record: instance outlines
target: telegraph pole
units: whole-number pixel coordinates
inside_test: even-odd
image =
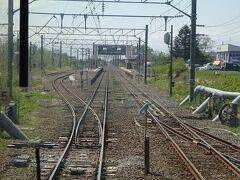
[[[13,8],[13,0],[8,0],[8,85],[10,98],[12,98],[12,92],[13,70],[13,39]]]
[[[146,25],[145,36],[145,64],[144,79],[144,83],[147,84],[147,61],[148,47],[148,25]]]
[[[197,0],[192,0],[192,4],[191,23],[191,30],[190,47],[190,58],[191,62],[190,77],[190,102],[194,101],[193,100],[195,84],[195,67],[196,49],[196,8]]]

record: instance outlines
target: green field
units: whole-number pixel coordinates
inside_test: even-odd
[[[229,91],[240,92],[240,72],[228,71],[218,71],[207,70],[203,71],[196,71],[196,86],[201,85],[225,91]],[[178,61],[180,62],[175,62],[173,65],[173,80],[175,84],[175,85],[173,89],[173,96],[172,98],[177,102],[181,102],[189,93],[189,71],[186,67],[183,61]],[[155,77],[150,77],[149,81],[148,81],[150,84],[155,86],[161,91],[169,92],[169,76],[168,78],[169,70],[169,66],[167,65],[159,65],[159,67],[152,67],[155,68]]]
[[[217,89],[224,91],[240,92],[240,72],[228,71],[218,71],[207,70],[203,71],[196,71],[196,86],[201,85]],[[173,91],[173,95],[171,98],[179,104],[189,93],[189,76],[190,72],[186,67],[183,61],[173,63],[173,80],[175,84]],[[169,93],[169,65],[158,65],[158,67],[153,67],[155,71],[155,77],[150,77],[148,83],[152,86],[156,86],[159,91],[163,91]],[[215,110],[214,115],[216,115],[220,106],[221,106],[223,102],[218,100],[214,100],[214,105],[216,106]],[[227,128],[231,131],[235,133],[240,133],[240,127],[238,128]],[[189,104],[183,107],[187,108],[196,104]],[[204,101],[201,98],[200,101]],[[227,102],[228,100],[224,101]],[[240,113],[240,107],[239,110]]]

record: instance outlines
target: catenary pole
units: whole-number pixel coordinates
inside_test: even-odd
[[[62,41],[60,41],[60,57],[59,66],[61,70],[62,67]]]
[[[13,0],[8,0],[8,85],[10,98],[12,98],[12,89],[13,83],[12,85],[13,77]]]
[[[19,79],[19,83],[20,87],[25,88],[29,87],[28,86],[28,17],[29,7],[28,0],[21,0],[20,3],[20,62],[19,66],[20,70]]]
[[[147,61],[148,47],[148,25],[146,25],[145,36],[145,64],[144,68],[145,66],[144,75],[144,82],[146,85],[147,81]]]
[[[171,38],[170,47],[171,45],[170,50],[170,79],[169,86],[170,90],[169,88],[170,92],[169,91],[170,98],[172,95],[173,81],[172,81],[173,79],[172,74],[172,70],[173,56],[173,25],[171,25]]]
[[[194,95],[195,81],[195,67],[196,49],[196,10],[197,0],[192,0],[192,6],[191,23],[191,31],[190,48],[190,59],[191,63],[190,76],[190,102],[194,101],[193,100]]]
[[[43,76],[43,35],[41,35],[41,56],[40,65],[41,67],[40,66],[41,70],[41,76]]]

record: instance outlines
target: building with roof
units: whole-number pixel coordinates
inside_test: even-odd
[[[221,61],[226,62],[239,63],[240,65],[240,46],[238,46],[230,44],[224,44],[216,46],[216,59]]]

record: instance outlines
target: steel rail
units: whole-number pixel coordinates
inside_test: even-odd
[[[73,73],[69,73],[69,74],[61,76],[54,80],[52,84],[57,93],[62,97],[64,101],[68,106],[71,111],[72,114],[74,118],[73,119],[73,124],[71,134],[66,146],[62,154],[58,160],[48,179],[50,180],[55,179],[60,168],[62,163],[63,163],[69,151],[70,146],[73,141],[74,136],[74,132],[76,136],[76,132],[81,124],[78,122],[78,126],[76,126],[76,118],[75,109],[74,107],[66,98],[57,87],[56,85],[56,81],[66,76],[68,76]],[[90,101],[92,101],[93,97],[93,94],[95,97],[96,91],[99,87],[101,83],[102,79],[101,78],[100,82],[91,97]],[[84,110],[85,114],[86,114],[88,108],[86,107],[89,107],[90,103],[89,102],[86,106],[85,111]],[[84,114],[84,116],[80,116],[82,117],[79,121],[85,116]],[[60,84],[63,85],[63,83]],[[76,144],[76,139],[75,142]],[[103,76],[102,77],[103,79]]]
[[[94,116],[94,117],[97,121],[99,125],[99,137],[100,137],[99,140],[99,145],[101,142],[101,137],[102,139],[101,135],[102,135],[103,130],[100,119],[99,118],[96,112],[89,106],[89,109]],[[87,103],[72,91],[68,88],[62,83],[62,85],[66,91],[70,93],[71,94],[80,101],[81,101],[81,103],[85,105],[86,107]]]
[[[193,134],[197,136],[197,141],[202,141],[202,143],[206,145],[206,149],[210,151],[215,154],[216,157],[221,161],[230,169],[239,177],[240,177],[240,169],[234,164],[230,161],[228,157],[226,157],[220,152],[215,148],[207,142],[193,130],[188,126],[179,118],[166,109],[163,105],[157,102],[148,95],[145,93],[143,93],[144,95],[152,100],[154,100],[155,104],[157,105],[167,113],[179,123],[179,125],[183,127],[183,128],[191,133],[195,133]],[[205,135],[207,135],[206,133]],[[196,131],[196,128],[195,129]]]
[[[197,132],[204,135],[208,136],[213,139],[221,142],[222,143],[226,144],[226,145],[230,146],[236,150],[240,152],[240,146],[237,145],[225,140],[210,134],[200,129],[193,126],[186,122],[183,123],[185,124],[196,131]]]
[[[102,140],[101,145],[101,149],[100,153],[98,169],[97,180],[101,180],[102,178],[103,162],[104,158],[105,144],[105,136],[107,120],[108,104],[108,95],[109,91],[108,93],[109,87],[109,72],[108,75],[105,90],[104,107],[103,125]]]
[[[73,118],[73,123],[70,137],[69,138],[66,147],[65,147],[63,152],[61,156],[60,157],[57,162],[48,179],[50,180],[55,179],[60,167],[64,160],[69,150],[71,144],[73,140],[74,132],[74,131],[76,127],[76,116],[73,105],[70,103],[57,87],[56,85],[56,81],[64,77],[70,75],[68,74],[66,75],[61,76],[54,80],[52,84],[56,92],[61,96],[63,100],[68,106],[72,114]]]
[[[75,145],[76,145],[79,133],[79,130],[81,123],[85,117],[90,105],[96,94],[98,89],[99,89],[101,83],[104,76],[104,72],[101,78],[99,83],[94,91],[91,96],[90,99],[86,105],[84,111],[82,115],[78,121],[78,123],[76,127],[75,134],[75,138],[74,136],[75,141]]]
[[[167,131],[163,128],[162,124],[161,124],[157,121],[158,126],[166,138],[170,140],[171,144],[176,151],[179,155],[180,157],[186,165],[190,172],[196,179],[200,180],[204,180],[204,179],[201,174],[197,169],[187,157],[183,151],[181,149],[171,137]],[[139,105],[143,105],[143,104],[136,95],[136,94],[131,91],[128,87],[126,87],[128,90],[133,96],[138,103]],[[153,118],[155,121],[155,118],[149,110],[148,112]]]
[[[186,122],[181,122],[184,124],[195,131],[206,136],[208,136],[208,137],[220,142],[232,147],[234,149],[240,152],[240,146],[237,145],[227,141],[215,136],[208,133],[200,129],[193,126]],[[158,106],[160,106],[165,112],[169,114],[168,110],[165,110],[167,109],[162,106],[164,105],[162,105],[151,97],[144,92],[143,93],[143,94]],[[176,117],[175,114],[174,116]],[[179,119],[178,116],[177,118]]]
[[[221,161],[234,173],[239,177],[240,177],[240,169],[235,165],[226,157],[218,151],[207,142],[193,130],[188,127],[182,120],[166,109],[164,106],[157,102],[152,98],[140,89],[137,87],[131,82],[127,79],[125,78],[129,83],[141,92],[144,96],[148,98],[152,101],[162,109],[168,114],[175,120],[178,122],[181,127],[185,129],[185,130],[196,138],[196,141],[195,139],[197,145],[200,145],[204,147],[209,151],[210,151]],[[169,126],[162,122],[161,123],[159,119],[156,121],[167,127]],[[203,143],[199,143],[200,140]],[[172,129],[174,128],[169,127]]]

